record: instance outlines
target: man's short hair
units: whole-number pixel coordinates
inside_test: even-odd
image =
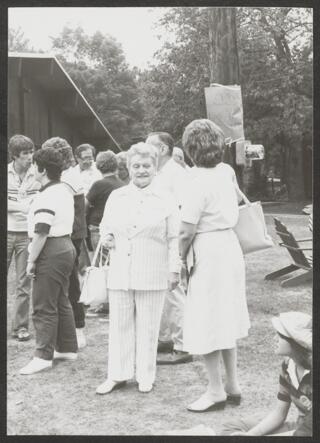
[[[96,153],[95,147],[90,144],[86,143],[80,145],[75,148],[75,156],[79,158],[81,158],[81,153],[86,150],[91,149],[94,158]]]
[[[33,142],[30,138],[23,135],[17,134],[10,138],[8,145],[8,149],[10,154],[12,158],[19,157],[20,153],[24,151],[30,151],[35,149],[34,143]]]
[[[165,132],[153,132],[149,134],[148,133],[148,138],[153,136],[157,136],[161,142],[165,144],[169,148],[169,152],[170,156],[172,155],[174,144],[174,140],[172,136],[169,133]]]

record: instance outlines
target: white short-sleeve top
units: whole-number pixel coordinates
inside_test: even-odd
[[[235,173],[232,167],[225,163],[220,163],[212,168],[195,168],[189,179],[189,182],[183,197],[181,213],[181,220],[185,222],[197,225],[197,233],[233,228],[237,224],[239,213],[237,196],[235,188],[237,185]]]
[[[64,183],[51,181],[41,189],[31,205],[28,217],[28,234],[31,239],[34,235],[34,233],[40,232],[48,234],[48,237],[59,237],[67,235],[71,235],[74,221],[74,203],[73,196]]]

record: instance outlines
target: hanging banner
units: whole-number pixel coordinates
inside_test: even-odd
[[[240,140],[244,140],[243,117],[243,111],[241,91],[241,87],[238,85],[231,85],[227,86],[218,84],[211,84],[210,87],[205,88],[205,94],[207,114],[207,118],[220,126],[224,133],[226,138],[230,137],[232,141]]]

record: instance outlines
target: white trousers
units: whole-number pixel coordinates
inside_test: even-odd
[[[153,383],[155,379],[156,369],[157,344],[158,340],[161,316],[165,297],[167,291],[152,290],[148,291],[131,290],[127,291],[119,290],[109,290],[110,321],[109,332],[108,378],[117,381],[127,380],[133,378],[134,374],[134,364],[136,367],[136,379],[138,383]]]
[[[178,351],[183,351],[183,325],[184,309],[186,297],[184,290],[180,283],[173,291],[167,291],[161,321],[159,337],[159,341],[168,341],[172,340],[174,345],[174,349]]]

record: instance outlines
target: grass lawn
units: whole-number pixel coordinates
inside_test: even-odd
[[[200,414],[191,413],[186,410],[186,405],[196,399],[204,391],[206,383],[205,371],[201,358],[196,357],[192,363],[182,365],[158,367],[155,388],[150,394],[139,393],[134,380],[123,389],[104,396],[95,395],[95,388],[106,378],[108,333],[108,323],[102,323],[95,319],[87,319],[86,331],[88,346],[80,352],[77,362],[56,362],[52,370],[30,376],[19,376],[18,371],[32,356],[35,341],[20,343],[10,338],[10,318],[14,286],[14,269],[9,272],[8,299],[8,338],[7,375],[8,387],[7,401],[8,435],[160,435],[172,429],[185,429],[201,424],[212,427],[218,434],[222,423],[232,416],[245,415],[271,410],[276,400],[278,377],[281,358],[274,356],[274,333],[270,320],[273,315],[290,310],[300,310],[311,314],[312,307],[312,289],[310,284],[289,288],[281,288],[278,282],[264,281],[264,275],[288,264],[290,260],[287,251],[277,246],[268,250],[246,256],[247,272],[247,298],[252,327],[248,338],[238,341],[239,372],[243,395],[241,406],[227,406],[225,410]],[[307,215],[278,215],[299,238],[310,237],[307,227]],[[266,215],[269,231],[276,241],[271,215]],[[296,414],[291,407],[290,417]]]

